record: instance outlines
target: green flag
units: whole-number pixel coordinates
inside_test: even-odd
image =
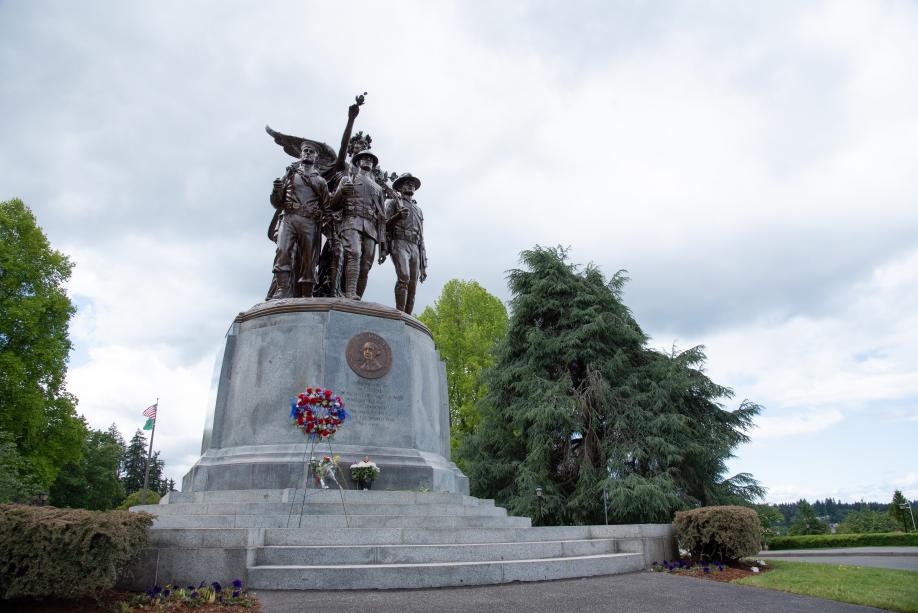
[[[154,426],[155,418],[150,417],[152,418],[148,418],[144,426],[143,425],[143,430],[152,430]]]

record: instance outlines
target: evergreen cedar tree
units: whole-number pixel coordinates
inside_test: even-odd
[[[479,405],[480,421],[460,449],[474,495],[494,498],[515,514],[531,516],[537,524],[595,524],[604,522],[603,496],[607,494],[609,523],[670,522],[676,511],[702,505],[749,503],[761,497],[765,490],[747,473],[726,477],[726,463],[737,445],[748,440],[746,433],[761,407],[748,401],[726,411],[719,402],[732,397],[732,390],[714,383],[703,374],[704,354],[701,347],[663,353],[647,347],[648,339],[621,300],[626,277],[620,271],[607,280],[596,266],[581,268],[569,262],[566,249],[536,247],[521,254],[523,268],[508,272],[512,311],[507,332],[495,348],[494,365],[483,374],[487,393]],[[541,504],[534,490],[544,488]]]

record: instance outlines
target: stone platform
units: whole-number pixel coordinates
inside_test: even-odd
[[[496,584],[625,573],[645,569],[652,561],[674,557],[674,544],[670,525],[532,527],[529,518],[513,517],[492,502],[460,494],[401,491],[305,490],[286,489],[171,493],[162,504],[132,508],[157,514],[149,547],[131,570],[132,577],[124,581],[125,588],[146,589],[156,583],[196,584],[202,580],[228,582],[239,577],[252,589],[384,589]]]

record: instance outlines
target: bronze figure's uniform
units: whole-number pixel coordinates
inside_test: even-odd
[[[369,272],[376,254],[377,243],[381,243],[381,254],[384,253],[386,239],[384,230],[385,216],[383,189],[376,183],[371,173],[362,168],[357,174],[341,182],[344,189],[342,221],[338,230],[345,261],[345,296],[351,299],[360,299],[365,291]],[[361,151],[352,158],[352,162],[369,159],[375,167],[378,160],[374,154],[368,151]]]
[[[292,166],[281,184],[276,184],[271,199],[272,205],[284,212],[278,224],[277,245],[274,269],[277,282],[273,298],[286,298],[295,296],[312,297],[315,280],[315,262],[317,261],[321,238],[321,223],[324,209],[329,199],[327,183],[314,168],[297,163]],[[298,287],[294,288],[292,281],[295,276]]]
[[[426,278],[427,261],[423,235],[423,213],[415,200],[411,197],[416,189],[420,187],[420,180],[406,172],[394,181],[393,187],[398,193],[398,197],[386,201],[386,213],[389,248],[396,271],[397,279],[395,287],[395,296],[396,308],[409,314],[412,312],[418,280],[423,282]]]

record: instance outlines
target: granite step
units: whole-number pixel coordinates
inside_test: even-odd
[[[540,558],[556,558],[618,553],[615,539],[585,539],[585,540],[455,544],[356,546],[267,546],[257,548],[255,552],[255,566],[313,566],[367,564],[405,564],[518,560]]]
[[[638,553],[607,553],[594,555],[563,557],[461,562],[436,562],[413,564],[294,565],[262,565],[248,567],[248,586],[253,589],[331,590],[362,589],[403,589],[495,584],[523,581],[537,581],[625,573],[642,570],[644,557]]]
[[[594,538],[630,538],[631,534],[619,534],[614,531],[604,531],[594,534],[595,527],[585,526],[543,527],[512,527],[423,529],[413,526],[404,528],[352,528],[338,527],[317,531],[295,528],[265,529],[261,535],[261,544],[265,546],[360,545],[410,545],[506,543],[569,540],[584,540]]]
[[[528,527],[532,524],[529,518],[495,515],[344,515],[340,514],[306,515],[301,516],[295,512],[291,514],[253,515],[159,514],[154,520],[153,528],[202,528],[219,529],[242,528],[304,528],[308,526],[310,530],[341,528],[426,528],[430,529],[453,528],[495,528]]]
[[[307,499],[319,502],[340,502],[342,494],[339,489],[309,489],[220,490],[197,492],[170,492],[162,504],[189,503],[234,503],[251,502],[255,503],[286,502],[301,502],[305,493]],[[444,492],[428,492],[344,489],[343,493],[346,503],[357,503],[421,505],[426,504],[462,504],[468,506],[494,506],[494,499],[483,499],[461,494]]]
[[[507,516],[506,508],[492,506],[466,505],[449,503],[401,504],[346,501],[343,505],[340,498],[336,501],[318,501],[312,498],[297,502],[235,502],[175,503],[163,505],[145,505],[133,507],[134,510],[149,512],[159,516],[174,515],[283,515],[291,514],[302,515],[341,515],[345,513],[349,515],[390,515],[394,516],[425,515]]]

